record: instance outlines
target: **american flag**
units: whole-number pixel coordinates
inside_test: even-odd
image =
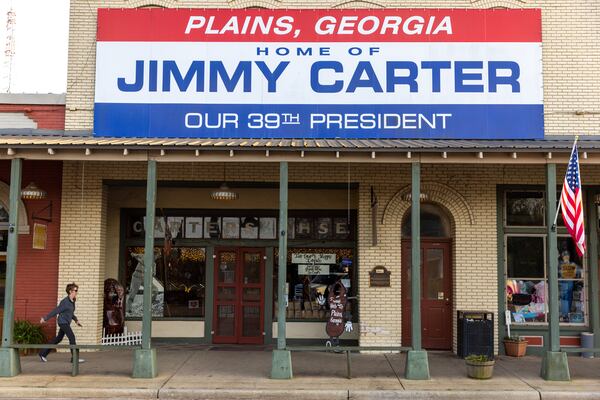
[[[560,204],[562,208],[562,212],[563,220],[568,231],[572,237],[576,244],[576,250],[581,258],[585,252],[585,235],[581,185],[578,156],[577,145],[575,141],[568,165],[563,186],[560,200]]]

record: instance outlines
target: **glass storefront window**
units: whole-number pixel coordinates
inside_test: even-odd
[[[329,306],[327,302],[327,297],[329,292],[328,287],[339,280],[347,288],[347,297],[354,297],[357,289],[354,280],[354,250],[349,248],[289,248],[288,252],[287,279],[288,297],[286,319],[291,320],[311,320],[326,321],[329,316]],[[278,249],[275,249],[275,261],[273,279],[275,289],[277,288],[278,255]],[[353,315],[353,304],[357,304],[353,299],[349,299],[345,310],[348,315]],[[277,290],[274,291],[274,320],[277,316]]]
[[[168,256],[162,247],[155,247],[154,254],[155,264],[153,270],[152,301],[152,316],[157,317],[178,318],[195,317],[202,318],[205,314],[206,249],[197,247],[173,247]],[[126,247],[126,262],[126,317],[142,317],[143,280],[144,276],[144,247]]]
[[[507,309],[511,311],[513,323],[547,323],[548,297],[548,283],[546,266],[545,241],[545,236],[506,235],[507,248],[506,255],[506,295]],[[573,240],[570,236],[562,235],[557,238],[557,248],[559,256],[558,265],[559,302],[560,322],[571,324],[584,324],[586,320],[585,273],[583,261],[577,254]]]

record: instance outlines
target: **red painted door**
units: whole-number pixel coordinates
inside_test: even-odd
[[[232,248],[230,249],[216,249],[215,270],[215,283],[213,325],[214,329],[213,343],[242,344],[262,344],[264,340],[263,332],[264,320],[264,249]]]
[[[452,348],[452,290],[451,257],[451,239],[421,239],[421,322],[422,344],[425,349],[434,349],[447,350]],[[402,344],[408,346],[411,342],[411,280],[410,276],[411,256],[411,240],[402,240]]]

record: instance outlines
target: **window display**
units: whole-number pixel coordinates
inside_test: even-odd
[[[507,309],[511,311],[512,319],[514,323],[542,323],[547,322],[547,286],[548,282],[547,278],[544,245],[545,237],[537,236],[506,236],[507,250],[506,263],[507,269],[506,292]],[[574,247],[574,243],[570,237],[562,236],[557,239],[557,247],[559,251],[558,274],[560,323],[581,324],[585,323],[586,304],[585,293],[585,276],[583,267]]]
[[[558,266],[559,290],[559,302],[560,322],[573,323],[583,323],[585,315],[585,301],[584,278],[582,265],[582,261],[575,249],[575,244],[571,238],[558,238],[559,262]]]
[[[511,314],[514,323],[548,323],[548,279],[546,247],[547,243],[547,234],[545,224],[545,192],[541,190],[506,190],[504,194],[505,272],[506,280],[506,305]],[[560,324],[582,324],[587,323],[586,274],[585,262],[577,254],[573,240],[569,236],[559,214],[557,225],[557,241],[555,245],[558,251],[558,277]]]
[[[329,318],[330,308],[328,302],[329,291],[328,287],[337,283],[342,283],[347,291],[348,302],[345,307],[345,312],[352,315],[356,288],[354,284],[354,250],[349,248],[289,248],[287,257],[288,261],[287,270],[287,282],[288,294],[286,319],[291,320],[312,320],[325,321]],[[275,261],[273,282],[276,289],[277,286],[278,256],[278,249],[275,249]],[[277,318],[277,292],[275,289],[274,296],[275,305],[273,310],[274,318]]]
[[[204,317],[206,256],[204,248],[190,247],[173,247],[167,257],[163,248],[155,247],[154,256],[152,294],[152,316],[157,317]],[[144,247],[128,247],[126,257],[126,317],[142,317],[142,308],[144,269]]]

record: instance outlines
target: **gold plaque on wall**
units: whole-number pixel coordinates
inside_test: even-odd
[[[33,249],[46,249],[47,235],[47,225],[42,224],[34,223],[33,236],[33,241],[32,245]]]

